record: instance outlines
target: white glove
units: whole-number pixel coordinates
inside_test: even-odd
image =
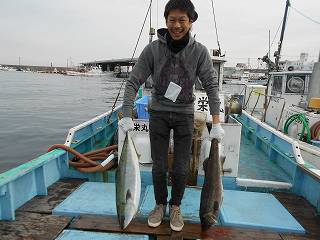
[[[118,127],[125,133],[131,130],[133,130],[134,126],[133,122],[131,117],[123,117],[118,123]]]
[[[224,134],[224,129],[222,128],[220,123],[216,123],[218,124],[212,124],[212,126],[209,137],[210,141],[213,139],[217,139],[218,141],[218,143],[219,141],[220,143],[223,138],[225,133]]]

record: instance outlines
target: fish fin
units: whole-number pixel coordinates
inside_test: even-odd
[[[126,202],[133,197],[132,196],[130,189],[128,189],[126,193]]]
[[[210,158],[206,158],[203,163],[203,170],[206,172],[207,167],[209,159]]]
[[[139,154],[136,146],[132,138],[131,138],[135,152],[136,152],[138,159],[142,158],[141,157],[141,154]]]
[[[124,224],[125,220],[125,216],[123,215],[119,216],[118,217],[121,230],[122,229],[124,229],[125,228]]]
[[[213,211],[214,210],[215,211],[219,210],[220,206],[219,202],[218,201],[214,201]]]
[[[200,219],[201,221],[201,225],[202,231],[206,231],[212,226],[217,224],[218,223],[217,216],[215,215],[211,212],[209,213],[207,213],[203,215]]]
[[[223,168],[226,158],[226,156],[220,156],[220,160]]]

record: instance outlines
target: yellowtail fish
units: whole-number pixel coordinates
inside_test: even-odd
[[[117,213],[120,226],[123,229],[125,229],[133,219],[137,212],[139,205],[141,190],[141,182],[139,166],[138,156],[133,143],[132,139],[127,132],[126,135],[116,173],[116,199]]]

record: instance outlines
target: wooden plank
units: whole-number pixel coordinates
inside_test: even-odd
[[[170,240],[170,236],[158,236],[157,235],[156,240]]]
[[[155,235],[170,235],[171,231],[170,227],[168,222],[162,223],[159,227],[155,228],[151,228],[147,226],[147,224],[145,220],[138,219],[134,221],[123,231],[120,227],[117,218],[115,217],[93,216],[91,215],[85,215],[75,218],[70,224],[69,228],[84,230],[102,231],[109,232],[116,232],[131,233]]]
[[[316,236],[306,235],[293,235],[285,234],[281,234],[282,240],[318,240],[320,239]]]
[[[51,185],[48,189],[48,195],[44,196],[37,196],[32,199],[16,210],[19,211],[39,213],[44,213],[51,214],[52,210],[59,204],[69,196],[71,192],[72,192],[80,185],[85,181],[81,179],[62,179],[57,182]]]
[[[295,195],[290,193],[272,193],[283,205],[296,219],[305,229],[306,233],[305,235],[285,234],[280,234],[283,240],[294,240],[315,239],[320,239],[320,216],[317,215],[316,210],[307,200],[300,196]]]
[[[69,223],[72,218],[68,217],[56,216],[44,214],[40,214],[20,211],[16,213],[16,221],[0,221],[0,239],[3,240],[27,239],[40,240],[55,239]]]
[[[267,240],[282,240],[279,234],[274,232],[270,232],[258,230],[248,229],[243,228],[223,227],[219,226],[210,228],[207,232],[201,232],[201,227],[197,224],[186,224],[183,230],[183,235],[184,239],[206,239],[229,240],[240,240],[244,239],[249,240],[256,240],[260,239]]]
[[[166,236],[170,236],[170,239],[205,239],[228,240],[238,240],[242,239],[253,240],[259,239],[272,240],[281,240],[280,234],[276,233],[256,230],[232,228],[218,227],[212,228],[204,234],[201,232],[201,228],[199,224],[185,223],[185,225],[182,232],[177,232],[171,231],[168,221],[166,221],[156,228],[148,228],[146,219],[136,219],[124,230],[120,229],[117,219],[114,217],[88,216],[81,216],[74,219],[71,223],[69,227],[74,229],[95,231],[112,232],[121,232],[135,234],[146,234],[156,236],[162,240]]]

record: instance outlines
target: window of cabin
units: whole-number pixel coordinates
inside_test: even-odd
[[[282,92],[282,88],[283,76],[273,76],[272,88],[271,92],[272,90],[271,94],[273,95],[277,93],[281,93]]]

